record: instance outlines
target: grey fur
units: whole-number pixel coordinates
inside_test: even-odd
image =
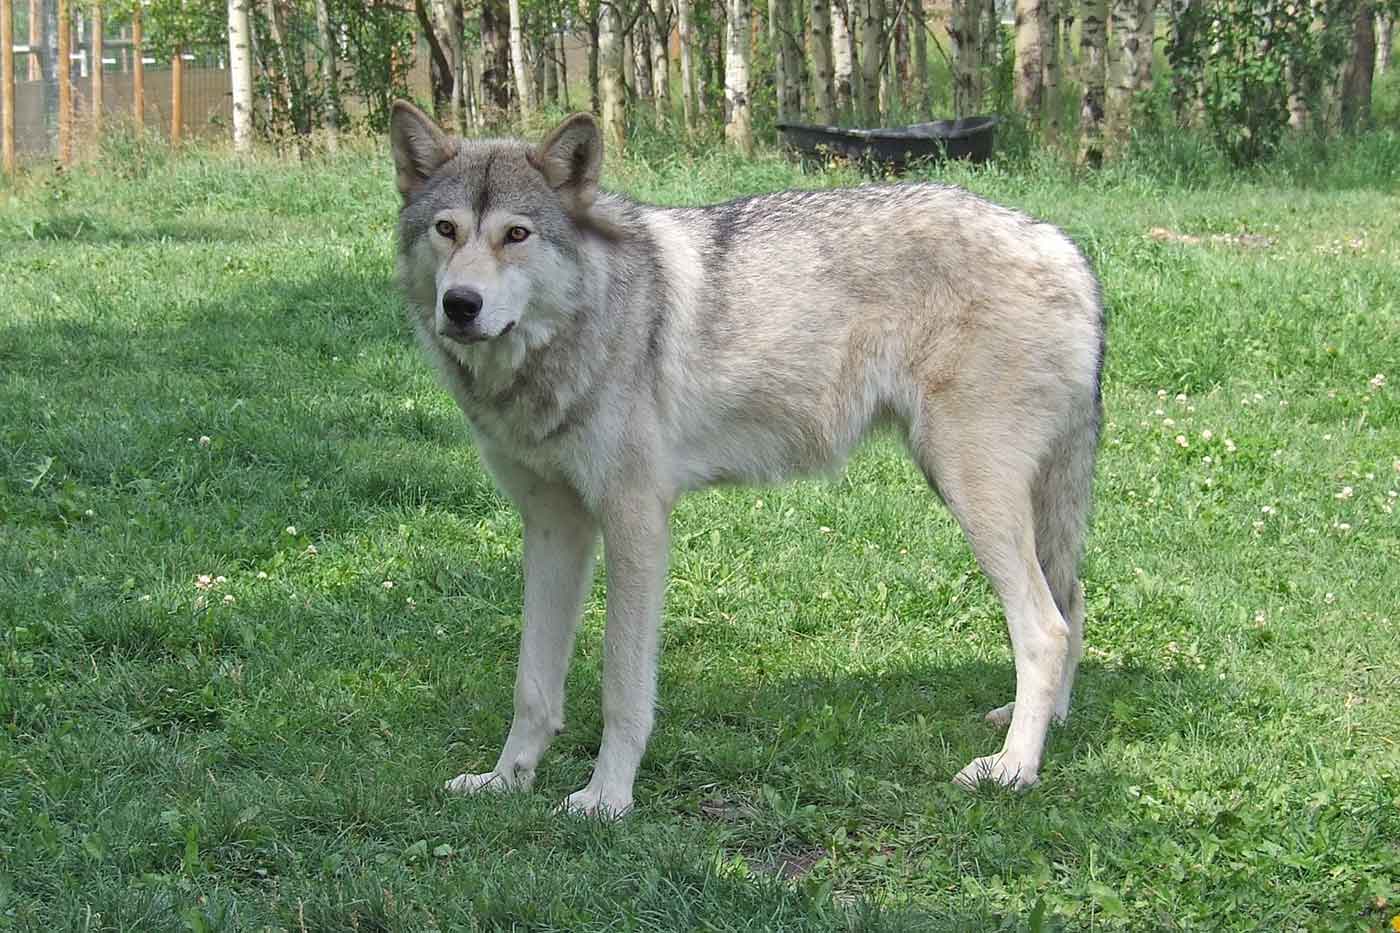
[[[609,570],[602,742],[593,779],[565,802],[568,809],[615,814],[626,811],[653,717],[656,655],[671,506],[686,491],[718,482],[763,483],[838,469],[873,424],[888,420],[903,427],[913,457],[954,514],[1005,606],[1016,658],[1018,700],[987,715],[1010,726],[1002,751],[969,763],[956,780],[1025,786],[1036,781],[1049,720],[1064,718],[1081,643],[1084,605],[1078,574],[1089,510],[1099,421],[1103,326],[1098,284],[1083,256],[1059,230],[951,187],[923,184],[775,193],[706,208],[660,208],[598,191],[601,137],[590,117],[573,116],[536,147],[520,141],[450,141],[414,107],[398,104],[391,131],[401,195],[399,276],[416,330],[467,417],[486,464],[525,516],[526,593],[514,723],[495,768],[449,781],[454,792],[529,786],[536,764],[562,722],[563,682],[599,533]],[[486,297],[480,316],[464,325],[445,318],[439,296],[453,287],[471,287]]]

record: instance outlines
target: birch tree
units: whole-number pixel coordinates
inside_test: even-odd
[[[490,124],[503,120],[509,107],[509,83],[510,57],[506,38],[508,15],[501,5],[501,0],[483,0],[480,12],[480,33],[482,45],[481,92],[480,105],[483,111],[483,119]]]
[[[832,53],[833,59],[834,89],[833,105],[843,117],[851,117],[856,99],[857,74],[853,35],[850,25],[852,0],[830,0]],[[814,0],[814,3],[821,3],[827,0]]]
[[[251,20],[248,6],[249,0],[227,0],[228,34],[230,57],[230,73],[232,93],[232,120],[233,146],[236,153],[245,154],[251,152],[253,141],[253,90],[251,42]]]
[[[690,0],[676,0],[680,55],[683,113],[685,124],[689,128],[694,126],[697,108],[695,78],[692,49],[693,49],[691,6]]]
[[[793,8],[788,0],[769,0],[768,21],[770,46],[774,59],[774,72],[778,118],[781,122],[796,119],[801,117],[800,52],[793,39]]]
[[[808,36],[808,56],[811,62],[811,76],[810,99],[813,118],[817,123],[829,124],[834,122],[833,49],[832,13],[830,0],[811,0]]]
[[[1137,74],[1134,90],[1136,92],[1151,88],[1153,81],[1154,51],[1155,44],[1156,0],[1139,0],[1138,19],[1138,29]]]
[[[670,33],[670,5],[668,0],[651,0],[650,9],[651,18],[650,41],[651,73],[652,90],[659,109],[668,113],[670,105],[670,62],[668,50],[668,40]]]
[[[975,114],[981,105],[981,80],[983,40],[981,34],[983,22],[983,4],[977,0],[952,0],[947,28],[953,55],[953,90],[954,112],[958,118]]]
[[[1395,17],[1392,12],[1381,12],[1376,15],[1377,72],[1381,75],[1387,75],[1393,51],[1393,36]]]
[[[1083,0],[1081,23],[1081,71],[1083,86],[1080,111],[1080,139],[1079,160],[1081,165],[1096,167],[1102,162],[1106,72],[1106,27],[1107,0]]]
[[[606,143],[614,153],[620,153],[625,146],[625,93],[622,26],[621,13],[614,0],[602,0],[599,12],[599,34],[598,53],[600,74],[602,127]]]
[[[859,0],[859,49],[861,84],[859,91],[860,107],[860,117],[870,125],[875,125],[880,119],[879,95],[884,43],[884,0]]]
[[[1138,86],[1140,44],[1140,30],[1139,26],[1140,0],[1110,0],[1111,41],[1108,52],[1105,110],[1106,141],[1109,148],[1116,150],[1125,144],[1130,128],[1132,102]]]
[[[726,33],[725,65],[726,139],[746,155],[751,155],[753,150],[749,80],[751,32],[750,24],[751,0],[727,0],[728,15]]]
[[[328,151],[333,153],[338,151],[340,120],[340,106],[336,40],[329,13],[328,0],[315,0],[315,10],[318,40],[320,44],[320,66],[325,102],[324,110],[325,122],[325,139]],[[231,8],[234,0],[230,0]],[[232,69],[232,53],[230,63]]]
[[[920,113],[927,111],[930,106],[930,91],[928,65],[927,32],[927,23],[923,0],[912,0],[912,18],[915,92]]]
[[[1045,0],[1015,0],[1014,40],[1015,44],[1015,66],[1013,86],[1013,96],[1015,107],[1033,123],[1039,124],[1043,101],[1043,44],[1042,29],[1045,16]]]
[[[1344,64],[1340,84],[1340,114],[1342,129],[1351,131],[1363,128],[1370,122],[1373,79],[1376,62],[1377,48],[1373,7],[1368,0],[1362,0],[1356,6],[1347,59]]]
[[[1049,139],[1053,141],[1058,133],[1059,125],[1058,92],[1061,72],[1060,51],[1060,21],[1059,10],[1062,0],[1041,0],[1042,95],[1040,112],[1043,127]]]
[[[529,117],[533,109],[534,99],[529,64],[525,53],[524,26],[520,0],[509,0],[509,25],[511,64],[514,73],[518,107],[522,117]]]

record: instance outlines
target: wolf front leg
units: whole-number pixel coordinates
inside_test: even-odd
[[[653,725],[660,621],[668,562],[668,507],[644,495],[604,508],[603,532],[608,583],[602,700],[604,725],[601,746],[589,785],[568,797],[563,806],[570,811],[610,818],[621,816],[632,807],[634,781]]]
[[[445,784],[449,792],[470,793],[485,789],[496,790],[529,789],[538,762],[563,725],[564,684],[584,601],[590,587],[597,540],[597,524],[574,492],[565,486],[547,483],[522,468],[488,456],[488,462],[500,485],[516,501],[524,519],[524,620],[514,698],[514,715],[510,731],[496,766],[489,772],[459,775]]]

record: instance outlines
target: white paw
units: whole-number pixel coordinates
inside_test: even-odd
[[[1005,728],[1010,724],[1016,703],[1012,702],[991,710],[985,714],[984,719],[988,722],[997,726]]]
[[[449,793],[460,795],[472,795],[483,791],[502,792],[525,789],[529,786],[518,780],[512,779],[496,771],[477,774],[462,774],[444,783],[444,789]]]
[[[558,807],[559,811],[608,820],[616,820],[627,814],[632,809],[632,797],[630,792],[609,792],[604,789],[596,789],[591,785],[572,794]]]
[[[1018,790],[1028,788],[1038,781],[1038,770],[1027,766],[1003,752],[996,755],[981,757],[975,759],[958,772],[954,779],[955,783],[969,790],[975,790],[983,781]]]

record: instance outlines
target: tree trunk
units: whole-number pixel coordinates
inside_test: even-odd
[[[800,86],[800,51],[794,42],[793,27],[793,10],[788,0],[769,0],[768,21],[770,47],[773,53],[774,71],[778,121],[801,120]]]
[[[788,91],[787,86],[786,49],[782,39],[782,21],[787,17],[787,0],[769,0],[767,13],[768,39],[772,56],[777,118],[782,123],[794,118],[788,111],[787,102]]]
[[[1042,88],[1042,100],[1041,104],[1042,126],[1048,140],[1054,142],[1058,135],[1059,127],[1059,104],[1058,95],[1061,72],[1059,30],[1060,26],[1059,7],[1064,0],[1041,0]]]
[[[1371,119],[1372,88],[1377,52],[1374,11],[1369,0],[1361,0],[1354,14],[1354,24],[1348,57],[1344,65],[1340,85],[1341,89],[1340,112],[1342,128],[1347,131],[1366,129]]]
[[[725,91],[726,112],[725,117],[725,138],[746,156],[753,152],[749,79],[751,36],[750,18],[751,14],[751,0],[727,0]]]
[[[804,83],[803,57],[804,53],[803,28],[803,0],[787,0],[785,16],[779,22],[781,42],[785,52],[783,60],[787,93],[787,111],[799,120],[803,113]]]
[[[292,124],[294,130],[298,130],[294,110],[296,100],[292,84],[294,77],[288,54],[284,16],[277,0],[265,0],[265,13],[271,33],[273,47],[272,52],[275,63],[275,73],[273,82],[277,89],[278,102],[286,119]]]
[[[1043,103],[1043,52],[1044,42],[1041,30],[1043,25],[1045,9],[1045,0],[1015,0],[1015,64],[1013,94],[1015,107],[1032,124],[1038,126],[1041,120]]]
[[[683,112],[686,128],[694,128],[696,116],[696,91],[692,52],[692,40],[691,5],[690,0],[676,0],[679,38]]]
[[[482,99],[480,103],[484,122],[495,125],[503,121],[509,109],[510,97],[510,65],[509,48],[506,36],[508,25],[508,15],[503,6],[503,0],[484,0],[481,9],[480,33],[482,38]]]
[[[860,11],[859,52],[861,70],[860,115],[868,127],[878,125],[880,119],[879,94],[884,45],[884,0],[859,0],[858,7]]]
[[[1083,87],[1080,112],[1080,139],[1079,161],[1082,166],[1097,167],[1102,163],[1106,74],[1106,27],[1107,0],[1083,0],[1081,27],[1081,71]]]
[[[1135,92],[1151,89],[1153,82],[1154,56],[1155,42],[1156,0],[1139,0],[1138,21],[1139,30],[1137,60],[1138,72],[1136,82]]]
[[[228,0],[228,36],[230,52],[230,73],[232,92],[232,120],[233,146],[236,153],[245,154],[251,152],[253,141],[253,83],[249,0]],[[325,1],[318,0],[318,6]]]
[[[856,67],[852,32],[850,28],[850,12],[847,0],[829,0],[829,8],[831,15],[831,36],[834,80],[834,91],[833,104],[840,117],[847,119],[852,116],[855,103]],[[818,3],[828,4],[828,0],[813,0]]]
[[[983,25],[982,4],[977,0],[952,0],[947,30],[952,48],[954,114],[960,118],[976,114],[981,106],[981,78],[983,41],[980,33]]]
[[[528,118],[532,112],[533,104],[533,95],[529,65],[525,54],[524,29],[520,0],[509,0],[509,19],[511,64],[514,71],[519,110],[522,117]]]
[[[918,112],[921,117],[927,115],[931,107],[928,64],[927,29],[927,20],[923,0],[912,0],[912,22],[914,67],[913,80]]]
[[[330,16],[327,0],[316,0],[315,7],[318,37],[320,44],[320,69],[325,99],[324,113],[325,121],[325,138],[328,152],[334,153],[338,151],[339,133],[341,119],[338,78],[337,42]],[[453,72],[456,79],[454,86],[454,110],[460,115],[460,72]],[[251,112],[251,91],[248,98]],[[457,51],[460,58],[460,40]]]
[[[650,28],[644,11],[640,11],[634,22],[629,48],[631,55],[630,62],[633,78],[632,86],[636,95],[636,102],[642,106],[651,107],[654,103],[650,49]],[[645,4],[647,0],[637,0]]]
[[[605,2],[600,5],[599,22],[599,60],[601,74],[602,110],[602,127],[606,144],[615,155],[621,153],[625,144],[625,95],[622,24],[620,10],[613,2]]]
[[[910,26],[911,18],[907,7],[900,13],[894,26],[896,30],[894,43],[895,51],[892,75],[895,79],[897,92],[890,96],[897,99],[901,108],[908,102],[908,91],[911,85],[911,47]]]
[[[810,7],[809,57],[811,62],[811,99],[813,118],[817,123],[829,124],[834,122],[834,110],[832,20],[830,0],[812,0]]]
[[[1393,50],[1394,13],[1377,13],[1376,20],[1376,37],[1378,74],[1383,75],[1388,73]]]
[[[437,37],[429,39],[440,80],[449,118],[443,125],[461,132],[465,130],[465,62],[462,0],[432,0],[432,27]],[[318,8],[327,0],[317,0]]]
[[[587,65],[591,112],[601,115],[600,72],[599,68],[600,24],[600,8],[598,2],[586,3],[585,23],[589,38],[587,49]]]
[[[1105,112],[1106,148],[1117,153],[1126,143],[1130,132],[1132,104],[1138,87],[1140,43],[1140,30],[1139,26],[1140,0],[1110,0],[1110,16],[1112,40],[1108,48],[1107,77]]]
[[[651,0],[650,5],[651,22],[650,27],[650,47],[652,91],[660,112],[669,113],[671,104],[670,91],[670,62],[668,49],[671,23],[669,0]]]

